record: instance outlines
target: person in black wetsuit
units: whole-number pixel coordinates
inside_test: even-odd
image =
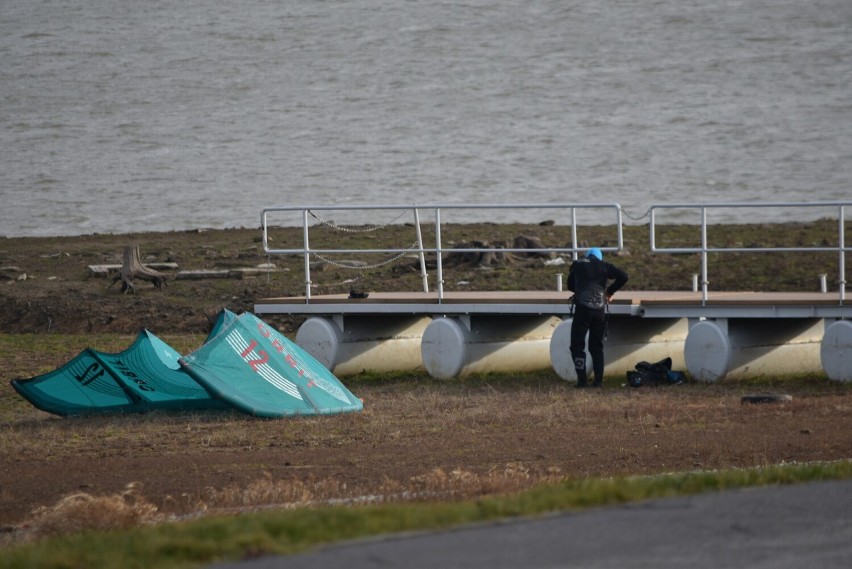
[[[588,346],[593,366],[595,387],[601,387],[604,367],[603,343],[606,325],[606,306],[614,294],[625,285],[628,280],[627,272],[603,260],[602,252],[597,248],[590,248],[582,259],[578,259],[571,265],[567,282],[568,289],[573,292],[574,311],[571,332],[570,350],[577,376],[577,387],[588,387],[585,348],[587,332],[589,336]],[[607,286],[609,280],[614,281]]]

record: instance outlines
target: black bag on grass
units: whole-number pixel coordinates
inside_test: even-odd
[[[651,363],[644,361],[637,363],[634,370],[627,372],[627,379],[628,383],[631,387],[654,386],[663,385],[680,384],[685,381],[685,377],[683,373],[678,371],[671,371],[672,359],[668,357],[655,363]]]

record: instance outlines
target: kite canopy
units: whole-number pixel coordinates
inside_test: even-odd
[[[148,330],[142,330],[129,348],[117,354],[106,353],[87,348],[65,365],[49,373],[29,379],[14,380],[10,383],[18,393],[41,410],[63,416],[111,413],[135,413],[161,409],[222,409],[227,407],[221,402],[216,400],[190,376],[181,369],[177,361],[181,355]]]
[[[213,323],[212,328],[207,337],[204,343],[208,342],[214,338],[226,327],[237,318],[236,314],[226,309],[222,309],[217,315],[216,319]]]
[[[183,410],[236,409],[262,417],[281,417],[291,415],[329,413],[360,410],[363,405],[333,375],[308,354],[253,315],[247,313],[239,316],[224,309],[218,316],[204,345],[185,358],[148,330],[141,331],[132,345],[121,353],[109,354],[87,348],[65,365],[49,373],[28,379],[13,380],[11,384],[20,395],[41,410],[63,416],[141,412],[162,409]]]
[[[260,417],[280,417],[294,415],[308,415],[360,411],[364,405],[332,373],[302,349],[251,313],[245,313],[239,316],[218,335],[196,351],[179,361],[184,370],[216,397],[245,412]]]

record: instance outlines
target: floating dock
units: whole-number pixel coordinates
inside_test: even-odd
[[[339,376],[367,371],[423,370],[440,379],[489,372],[519,372],[552,369],[565,380],[577,379],[569,352],[572,316],[569,293],[562,291],[560,274],[555,291],[455,292],[444,290],[443,254],[542,254],[574,260],[588,247],[579,239],[579,215],[612,216],[613,235],[601,249],[607,254],[623,250],[623,211],[619,204],[455,204],[340,206],[292,206],[264,209],[261,213],[263,251],[268,254],[297,255],[304,260],[305,296],[260,299],[253,308],[257,314],[306,316],[295,341]],[[711,382],[724,378],[823,372],[832,380],[852,381],[852,306],[846,300],[846,213],[852,202],[652,204],[647,212],[651,253],[699,256],[701,271],[693,277],[693,291],[619,291],[609,309],[605,375],[622,375],[641,361],[654,362],[671,356],[675,369],[685,369],[695,380]],[[837,293],[827,293],[826,275],[822,275],[821,292],[711,292],[708,287],[708,265],[712,254],[776,252],[837,253]],[[836,217],[836,227],[818,242],[755,247],[732,244],[713,245],[708,236],[708,214],[731,209],[759,213],[776,210],[825,212]],[[346,295],[312,295],[311,259],[332,262],[326,255],[356,254],[386,256],[379,263],[364,265],[336,262],[341,267],[360,271],[382,266],[410,254],[419,258],[423,292],[370,292],[367,298],[350,298]],[[485,212],[551,216],[549,224],[563,227],[567,245],[534,247],[475,245],[445,248],[442,231],[449,215],[467,217]],[[410,214],[412,248],[352,249],[337,241],[333,249],[313,249],[309,235],[312,230],[353,233],[378,231]],[[683,215],[699,220],[691,244],[658,246],[658,215],[683,224]],[[302,227],[301,246],[270,236],[277,226],[269,218],[289,219]],[[387,213],[396,216],[366,227],[331,221],[330,215],[346,217],[352,213],[372,219]],[[426,256],[434,260],[436,291],[429,292]],[[274,248],[273,241],[289,244],[290,248]],[[428,247],[423,235],[435,241]]]
[[[445,292],[441,295],[427,292],[371,292],[366,299],[351,299],[345,294],[259,299],[253,310],[262,315],[283,314],[308,317],[297,333],[296,342],[340,377],[367,371],[425,371],[435,378],[449,378],[488,372],[521,372],[552,369],[565,380],[576,380],[569,352],[571,316],[570,293],[555,291],[509,291],[505,292]],[[671,356],[675,369],[686,369],[695,380],[711,382],[724,378],[823,372],[832,380],[852,382],[852,307],[831,293],[714,292],[710,294],[688,291],[621,291],[610,304],[605,376],[622,375],[640,361],[655,361]]]

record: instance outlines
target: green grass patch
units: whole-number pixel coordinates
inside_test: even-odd
[[[235,560],[262,555],[285,555],[304,551],[320,545],[393,532],[436,530],[468,524],[522,516],[536,516],[553,512],[614,505],[648,499],[688,495],[754,486],[777,485],[852,478],[852,461],[774,466],[767,468],[710,472],[693,472],[647,477],[571,480],[559,484],[542,486],[510,496],[490,497],[459,503],[432,503],[361,506],[333,506],[218,517],[146,527],[120,532],[90,532],[45,540],[7,549],[0,554],[0,568],[70,568],[77,567],[174,569],[197,567],[218,561]]]

